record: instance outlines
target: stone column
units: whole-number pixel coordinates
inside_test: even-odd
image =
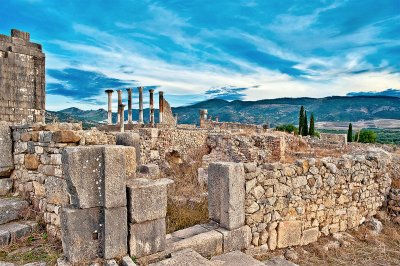
[[[124,109],[125,105],[124,104],[120,104],[122,105],[119,105],[120,115],[120,132],[124,132]]]
[[[162,124],[163,122],[163,116],[164,104],[164,100],[163,91],[159,91],[159,123]]]
[[[200,112],[200,127],[201,129],[204,125],[204,122],[208,121],[207,120],[207,118],[208,110],[206,109],[201,109]]]
[[[120,109],[120,105],[122,105],[122,90],[117,90],[118,96],[118,111],[117,124],[121,123],[120,122],[120,118],[121,114]]]
[[[219,116],[216,116],[215,118],[215,122],[218,123],[219,121]]]
[[[128,95],[128,124],[132,124],[132,89],[130,88],[127,89]]]
[[[111,125],[112,123],[112,98],[113,90],[105,90],[105,91],[108,95],[108,125]]]
[[[139,95],[139,124],[143,124],[144,121],[143,116],[143,87],[138,87]]]
[[[176,127],[178,123],[178,114],[174,114],[175,124]]]
[[[150,96],[150,124],[152,126],[154,126],[155,123],[154,118],[154,90],[152,89],[149,90]]]

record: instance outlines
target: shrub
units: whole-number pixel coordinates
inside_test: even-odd
[[[361,130],[359,133],[359,142],[364,143],[375,143],[377,139],[377,135],[374,131],[370,130]]]
[[[293,133],[298,134],[298,129],[292,124],[283,124],[285,125],[280,125],[276,127],[277,132],[278,131],[281,131],[290,133],[295,132]]]

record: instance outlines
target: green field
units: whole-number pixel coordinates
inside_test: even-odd
[[[390,129],[382,129],[370,128],[367,130],[371,130],[377,133],[377,143],[386,144],[393,144],[400,145],[400,130]],[[340,130],[322,129],[318,129],[319,132],[324,133],[326,133],[347,134],[347,130]],[[357,131],[353,130],[353,134],[357,133],[355,132]]]

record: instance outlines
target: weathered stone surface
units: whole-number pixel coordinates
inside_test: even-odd
[[[0,230],[0,246],[4,246],[9,244],[10,240],[10,232],[6,230]]]
[[[118,266],[118,263],[114,260],[110,260],[106,262],[105,265],[106,266]]]
[[[45,186],[47,203],[63,206],[69,204],[69,197],[67,188],[67,184],[66,180],[58,177],[50,176],[46,179],[45,184]]]
[[[244,224],[245,216],[244,204],[245,196],[245,181],[243,164],[229,163],[212,163],[209,167],[209,210],[210,218],[220,223],[222,227],[230,230],[238,228]]]
[[[210,231],[210,229],[198,224],[193,226],[176,231],[167,236],[167,240],[169,239],[174,242],[187,238],[191,237],[198,234],[203,233]]]
[[[11,192],[13,185],[13,180],[10,178],[4,178],[0,179],[0,196],[4,196]]]
[[[105,224],[101,222],[103,214],[100,208],[80,209],[74,209],[63,207],[61,213],[61,231],[63,250],[65,257],[66,255],[67,260],[73,263],[82,263],[89,262],[99,256],[100,248],[100,240],[102,236],[101,233]]]
[[[34,262],[23,265],[25,266],[47,266],[47,264],[48,263],[44,262],[38,261],[40,262]]]
[[[19,219],[21,214],[29,205],[25,200],[23,200],[15,198],[0,198],[0,224],[4,224],[9,222],[15,220]]]
[[[129,235],[129,254],[132,256],[140,257],[162,251],[165,249],[166,239],[166,227],[164,218],[156,220],[148,221],[137,224],[130,224]]]
[[[225,253],[237,250],[242,250],[247,248],[251,245],[250,244],[252,237],[251,230],[249,226],[246,225],[239,228],[231,230],[231,231],[221,228],[220,228],[216,230],[221,233],[223,236],[223,252]]]
[[[302,232],[301,229],[303,224],[299,221],[285,221],[279,223],[277,231],[277,246],[278,248],[282,248],[290,246],[295,246],[300,244]]]
[[[132,259],[132,258],[128,256],[124,256],[121,261],[122,266],[136,266],[136,265]]]
[[[11,131],[9,124],[5,122],[0,122],[0,177],[8,177],[12,174],[11,173],[14,168],[13,153],[13,147]]]
[[[167,206],[167,185],[173,183],[173,181],[165,178],[163,179],[152,180],[148,179],[139,178],[131,180],[127,183],[128,209],[129,215],[129,221],[132,223],[136,223],[163,218],[166,216]]]
[[[25,163],[25,167],[29,170],[37,170],[39,165],[40,164],[39,159],[35,154],[26,154],[24,160]]]
[[[68,130],[61,130],[63,131],[59,131],[53,132],[52,139],[54,142],[59,143],[75,143],[80,141],[81,137],[76,131]]]
[[[190,248],[202,255],[202,256],[207,257],[215,256],[223,253],[223,237],[221,233],[213,230],[207,232],[198,234],[170,244],[168,245],[171,250],[180,250]]]
[[[141,174],[146,176],[146,177],[154,179],[155,178],[159,178],[160,174],[160,170],[158,165],[156,164],[147,164],[143,165],[140,165],[139,167],[139,171]]]
[[[11,222],[6,224],[0,225],[0,231],[8,231],[10,234],[10,242],[14,242],[19,239],[26,236],[31,233],[32,229],[31,226],[24,224],[15,222]]]
[[[307,245],[310,243],[316,242],[318,240],[319,234],[319,229],[318,227],[314,227],[303,231],[301,241],[301,245]]]
[[[128,235],[127,212],[126,207],[120,207],[118,208],[110,208],[104,210],[104,245],[102,253],[105,259],[109,259],[119,257],[121,257],[127,253],[128,248],[127,243]]]
[[[188,248],[180,251],[175,252],[171,254],[171,258],[166,259],[156,263],[149,264],[149,266],[190,266],[208,266],[215,265],[205,258],[193,250]]]
[[[6,262],[0,261],[0,265],[3,266],[15,266],[15,264],[13,263]]]
[[[103,207],[111,208],[116,207],[126,206],[126,193],[125,184],[126,180],[124,147],[103,145],[105,146],[67,147],[63,152],[63,170],[68,186],[68,191],[71,197],[71,203],[75,206],[80,208]]]
[[[135,148],[136,160],[135,162],[140,162],[140,136],[138,133],[128,132],[122,132],[116,134],[116,145],[130,146]]]
[[[275,257],[269,260],[265,261],[264,260],[264,265],[269,266],[298,266],[298,265],[290,261],[289,261],[282,257]]]
[[[125,171],[126,179],[131,179],[136,177],[137,164],[136,157],[136,152],[134,147],[125,147],[124,151],[125,155]]]
[[[262,266],[265,265],[261,262],[255,259],[249,255],[242,253],[244,252],[238,251],[233,251],[228,253],[213,257],[211,259],[215,264],[223,266]]]

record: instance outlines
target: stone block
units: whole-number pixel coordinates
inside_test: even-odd
[[[186,249],[171,253],[171,258],[170,258],[154,263],[148,265],[151,266],[174,266],[179,265],[184,266],[182,265],[199,266],[209,266],[216,265],[211,262],[193,250],[188,248],[189,249]]]
[[[283,221],[278,224],[277,233],[277,247],[280,248],[284,248],[290,246],[295,246],[300,244],[301,242],[302,228],[302,222],[300,221]]]
[[[9,124],[5,122],[0,122],[0,177],[8,177],[12,174],[11,173],[14,168],[13,153],[13,146],[11,129]]]
[[[31,170],[37,170],[39,165],[40,164],[39,159],[35,154],[26,154],[24,160],[25,165],[26,169]]]
[[[175,251],[182,250],[188,248],[192,249],[200,254],[205,257],[210,257],[218,255],[223,253],[223,235],[219,232],[215,230],[212,230],[207,232],[198,234],[188,238],[175,242],[174,242],[169,245],[170,249]]]
[[[131,179],[136,177],[137,164],[136,157],[136,152],[134,147],[124,147],[125,161],[125,170],[126,177],[127,179]]]
[[[21,218],[21,212],[22,212],[30,205],[24,200],[13,198],[0,198],[0,224],[4,224],[17,219]]]
[[[237,250],[243,250],[249,247],[252,237],[251,228],[246,225],[239,228],[231,230],[231,231],[221,228],[217,229],[217,231],[221,233],[223,236],[223,252],[225,253]]]
[[[127,211],[127,207],[121,207],[115,208],[104,209],[104,236],[103,257],[106,259],[110,259],[123,256],[127,254],[128,249],[127,244],[128,234]]]
[[[126,189],[125,185],[126,181],[125,162],[126,158],[123,147],[107,145],[98,146],[70,147],[64,149],[62,158],[64,175],[67,182],[68,191],[71,197],[71,203],[78,208],[104,207],[109,208],[126,206]]]
[[[9,178],[4,178],[0,179],[0,196],[4,196],[11,192],[13,185],[13,179]]]
[[[228,253],[213,257],[213,258],[210,259],[215,263],[212,265],[229,266],[263,266],[265,265],[261,262],[255,259],[251,256],[244,253],[240,251],[233,251]]]
[[[133,262],[132,258],[128,256],[124,256],[121,261],[121,265],[124,266],[135,266],[137,265]]]
[[[314,227],[303,231],[301,239],[301,245],[307,245],[309,244],[317,241],[319,236],[319,229],[318,227]]]
[[[154,220],[136,224],[130,224],[129,235],[129,254],[132,256],[140,257],[152,254],[158,252],[165,250],[166,240],[166,227],[165,220],[163,217],[162,219]]]
[[[129,217],[129,221],[132,223],[136,223],[163,218],[166,216],[167,208],[167,185],[173,183],[173,181],[165,178],[161,179],[154,180],[139,178],[130,180],[127,184],[128,209]]]
[[[138,133],[128,132],[122,132],[116,134],[116,145],[130,146],[135,148],[136,160],[136,162],[140,162],[140,136]]]
[[[81,137],[77,132],[69,130],[61,130],[63,131],[58,131],[54,132],[52,136],[52,140],[56,143],[76,143],[80,141]]]
[[[46,179],[45,183],[45,187],[47,203],[62,206],[68,205],[69,203],[69,196],[67,190],[67,184],[66,180],[58,177],[50,176]]]
[[[31,233],[32,229],[31,226],[24,224],[13,222],[1,225],[0,226],[0,231],[8,231],[10,235],[10,242],[14,242],[19,239],[24,237]]]
[[[61,211],[61,234],[63,250],[64,254],[69,262],[74,263],[83,263],[88,262],[100,256],[100,242],[102,229],[105,225],[101,222],[103,214],[100,208],[80,209],[73,209],[64,207]]]
[[[146,165],[141,165],[139,166],[139,170],[140,174],[144,175],[149,178],[159,178],[160,174],[160,170],[158,165],[156,164],[144,164]]]
[[[0,247],[3,246],[8,245],[10,241],[10,232],[6,230],[0,230]]]
[[[114,260],[110,260],[106,262],[105,265],[106,266],[118,266],[118,263]]]

